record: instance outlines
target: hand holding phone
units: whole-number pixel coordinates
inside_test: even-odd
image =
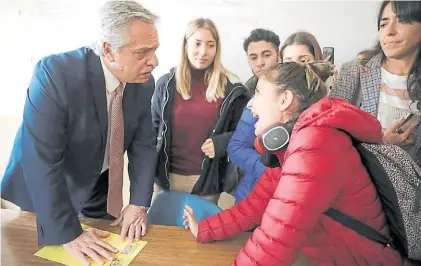
[[[402,123],[402,126],[396,129],[397,134],[401,134],[405,132],[409,127],[413,127],[414,125],[418,125],[419,121],[420,123],[421,115],[416,115],[412,113],[410,113],[403,118],[401,119]]]
[[[410,114],[401,119],[397,121],[389,127],[386,130],[383,135],[383,142],[396,145],[402,147],[410,145],[414,142],[411,136],[412,132],[417,128],[419,121],[421,115]]]

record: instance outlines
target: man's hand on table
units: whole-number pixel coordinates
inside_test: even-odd
[[[103,258],[104,258],[110,261],[114,259],[111,253],[117,253],[118,249],[115,248],[106,242],[100,239],[101,238],[108,237],[109,233],[92,228],[90,228],[85,231],[78,237],[72,241],[68,243],[63,245],[66,251],[80,260],[83,264],[88,265],[90,264],[88,258],[92,258],[96,262],[102,265],[104,262]]]
[[[116,226],[121,225],[122,227],[120,236],[122,241],[124,241],[127,235],[130,243],[134,241],[139,241],[141,237],[146,234],[147,224],[147,217],[145,209],[142,207],[134,205],[128,205],[120,214],[118,218],[114,222],[109,225]]]

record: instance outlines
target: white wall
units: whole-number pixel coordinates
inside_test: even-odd
[[[357,52],[374,44],[376,36],[376,19],[378,2],[372,1],[327,1],[323,2],[315,1],[302,2],[298,1],[249,0],[145,0],[140,2],[160,16],[159,32],[161,45],[158,51],[159,65],[154,74],[157,78],[177,63],[181,40],[187,23],[195,17],[203,16],[214,19],[221,33],[223,62],[228,69],[235,73],[244,81],[251,75],[242,46],[243,41],[252,29],[259,27],[268,28],[279,34],[281,41],[295,31],[305,30],[314,34],[322,46],[335,46],[335,58],[338,65],[353,58]],[[2,177],[12,144],[14,135],[21,118],[26,89],[32,73],[33,65],[43,56],[76,48],[90,43],[95,38],[96,11],[104,0],[0,0],[0,49],[1,53],[0,76],[1,83],[0,90],[0,177]]]

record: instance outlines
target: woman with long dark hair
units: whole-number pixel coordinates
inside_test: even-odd
[[[343,65],[330,96],[343,98],[378,118],[383,128],[383,142],[400,146],[406,150],[417,163],[421,166],[421,125],[420,121],[421,109],[421,1],[385,1],[381,4],[378,16],[378,43],[374,49],[364,51],[360,53],[357,59]],[[412,119],[408,121],[403,118],[412,115]]]

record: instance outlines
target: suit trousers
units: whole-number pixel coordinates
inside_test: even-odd
[[[107,170],[101,173],[94,186],[90,198],[84,202],[83,207],[78,217],[85,218],[90,218],[112,220],[116,218],[107,213],[107,201],[109,180],[108,179],[109,170]]]

